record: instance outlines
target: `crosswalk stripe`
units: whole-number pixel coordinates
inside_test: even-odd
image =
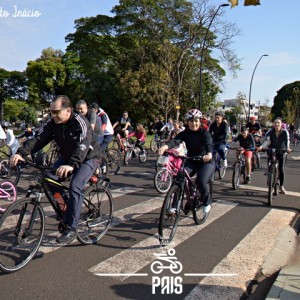
[[[111,227],[115,226],[130,219],[134,219],[141,215],[156,209],[162,205],[163,198],[160,196],[148,200],[139,204],[128,207],[118,211],[114,212],[113,217],[113,221]],[[61,234],[57,231],[48,234],[44,235],[43,243],[39,249],[39,253],[43,253],[45,254],[53,251],[58,249],[64,245],[56,243],[56,238]],[[144,189],[124,188],[112,190],[113,199],[123,196],[127,194],[143,190]],[[45,213],[47,217],[55,215],[55,213],[50,205],[45,208]],[[75,239],[72,243],[76,243]]]
[[[268,192],[268,188],[259,187],[255,186],[247,185],[241,185],[240,184],[239,189],[243,189],[259,191],[266,192],[266,193]],[[233,188],[231,183],[229,183],[219,181],[215,181],[214,184],[220,185]],[[300,197],[300,193],[299,192],[287,191],[286,190],[286,195],[294,196],[296,197]]]
[[[258,271],[258,266],[261,266],[267,255],[274,246],[276,238],[281,230],[289,225],[291,220],[295,216],[295,212],[272,209],[244,238],[213,270],[211,274],[218,274],[235,273],[239,275],[233,277],[223,276],[208,276],[199,282],[199,285],[194,288],[185,298],[185,300],[206,299],[215,299],[217,295],[223,295],[219,298],[226,299],[239,299],[246,290],[247,285],[252,278],[255,278],[255,276]],[[212,289],[208,287],[214,287]]]
[[[165,252],[168,247],[162,248],[159,244],[157,235],[154,235],[136,244],[130,248],[123,251],[96,265],[88,270],[98,276],[105,276],[105,274],[114,274],[116,278],[122,281],[128,278],[127,274],[134,274],[147,265],[156,259],[153,253],[154,251]],[[213,205],[209,216],[205,223],[200,226],[183,226],[188,224],[192,224],[194,222],[189,218],[184,218],[179,222],[176,234],[170,246],[174,247],[182,243],[189,238],[234,208],[237,204],[231,202],[221,201],[217,201]]]

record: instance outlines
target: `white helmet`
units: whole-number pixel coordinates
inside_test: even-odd
[[[200,110],[196,109],[192,109],[190,110],[186,113],[185,117],[187,120],[191,119],[195,119],[203,117],[202,116],[202,114]]]

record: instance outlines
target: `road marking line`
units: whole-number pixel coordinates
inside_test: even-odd
[[[216,201],[213,205],[209,216],[205,223],[199,226],[195,225],[193,219],[186,217],[179,222],[175,237],[170,245],[166,247],[161,247],[158,240],[158,236],[154,235],[144,240],[98,264],[88,270],[96,275],[103,276],[100,274],[124,274],[124,276],[116,276],[119,280],[123,281],[129,277],[125,275],[129,273],[131,274],[137,272],[141,269],[149,264],[156,259],[154,252],[159,252],[164,253],[170,246],[174,247],[182,243],[195,234],[206,227],[219,218],[234,208],[237,204],[232,202],[220,201]],[[187,225],[193,225],[195,226],[185,226]]]
[[[259,187],[247,185],[241,185],[240,184],[239,189],[245,189],[259,191],[266,192],[266,193],[268,192],[268,188]],[[214,184],[220,185],[233,188],[232,187],[232,185],[233,184],[220,181],[214,181]],[[299,197],[300,197],[300,193],[298,192],[286,191],[286,195],[294,196]]]
[[[236,245],[236,247],[212,270],[212,274],[232,273],[233,272],[239,275],[234,277],[228,276],[221,277],[216,276],[214,277],[208,276],[199,282],[199,285],[194,288],[185,298],[185,300],[204,299],[215,299],[218,294],[223,299],[239,299],[246,290],[248,284],[255,276],[263,262],[272,249],[279,233],[285,227],[289,226],[290,222],[295,217],[295,212],[273,209]]]

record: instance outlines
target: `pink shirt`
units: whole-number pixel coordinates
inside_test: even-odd
[[[145,142],[146,135],[142,132],[140,131],[136,131],[131,133],[128,135],[129,138],[133,136],[134,136],[138,139],[137,140],[143,141],[141,142]]]

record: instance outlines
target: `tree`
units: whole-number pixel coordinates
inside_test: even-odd
[[[20,113],[19,118],[20,120],[24,120],[27,124],[29,124],[27,123],[36,124],[37,120],[37,116],[36,109],[34,107],[30,106],[31,107],[27,106],[29,107],[25,107],[23,111]]]
[[[47,103],[57,94],[62,94],[64,88],[66,76],[66,72],[64,64],[62,62],[62,51],[51,48],[43,49],[42,56],[34,61],[29,61],[26,69],[26,73],[28,78],[28,88],[29,92],[28,103],[32,104],[35,107],[44,107],[48,105]]]
[[[271,109],[272,118],[274,121],[274,118],[279,117],[285,118],[285,116],[286,116],[290,117],[288,111],[293,107],[297,109],[294,109],[294,118],[296,118],[296,110],[299,109],[299,105],[300,105],[299,99],[297,91],[299,90],[300,92],[300,81],[295,81],[295,82],[284,85],[278,92],[277,90],[277,94],[274,98],[274,103]],[[286,105],[290,106],[290,108],[286,108]]]
[[[139,119],[141,115],[147,119],[158,113],[165,115],[175,113],[175,105],[179,103],[184,111],[197,103],[199,92],[199,61],[200,45],[215,8],[207,6],[208,0],[199,0],[198,3],[184,0],[122,0],[113,10],[116,16],[112,17],[100,15],[90,18],[83,18],[75,21],[76,32],[67,36],[66,40],[69,44],[65,57],[70,71],[67,80],[71,87],[80,77],[82,84],[79,92],[89,101],[94,101],[100,97],[102,106],[109,110],[111,106],[118,114],[123,110],[139,104],[133,113]],[[220,90],[219,84],[225,72],[220,66],[219,60],[211,58],[212,49],[219,49],[222,54],[223,60],[228,62],[232,70],[236,70],[239,66],[237,60],[230,47],[230,38],[236,34],[238,30],[233,26],[222,22],[219,15],[209,33],[207,47],[204,52],[205,58],[204,87],[206,110]]]

